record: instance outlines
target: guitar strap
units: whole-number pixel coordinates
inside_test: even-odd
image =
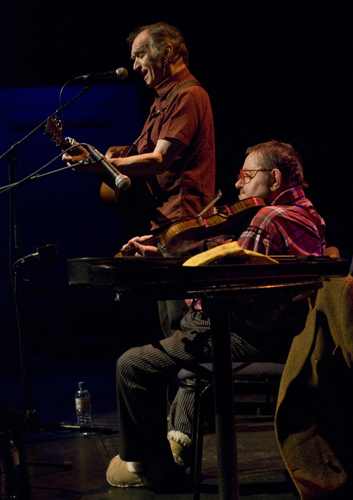
[[[200,86],[199,82],[193,81],[188,81],[183,84],[173,91],[164,104],[158,111],[151,114],[152,120],[148,127],[133,143],[128,152],[126,156],[130,156],[133,150],[136,150],[137,144],[142,137],[152,128],[155,121],[158,116],[163,113],[163,112],[172,99],[182,90],[188,87],[193,86]],[[135,154],[137,153],[132,153]]]

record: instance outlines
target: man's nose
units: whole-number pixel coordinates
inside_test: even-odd
[[[137,59],[134,60],[133,69],[135,71],[137,71],[140,66],[140,65],[137,60]]]

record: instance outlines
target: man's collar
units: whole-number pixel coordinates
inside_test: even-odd
[[[154,92],[157,97],[162,98],[174,87],[177,82],[183,79],[190,74],[190,72],[186,66],[179,71],[173,75],[167,78],[162,82],[154,88]]]
[[[293,187],[281,192],[272,202],[271,205],[283,205],[290,204],[294,200],[300,198],[305,197],[305,194],[303,190],[302,186],[295,186]]]

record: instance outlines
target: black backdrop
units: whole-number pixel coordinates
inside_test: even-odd
[[[291,143],[302,155],[310,188],[309,195],[327,221],[329,243],[338,245],[344,253],[351,254],[352,238],[343,221],[350,216],[350,196],[352,181],[350,161],[352,65],[352,35],[353,7],[350,1],[323,2],[317,1],[259,1],[253,0],[173,2],[73,1],[48,2],[40,0],[24,1],[14,0],[2,6],[0,38],[1,42],[1,87],[60,86],[74,76],[113,69],[122,66],[132,69],[125,38],[134,27],[159,20],[165,20],[179,27],[185,36],[190,54],[190,68],[209,92],[212,100],[216,129],[218,170],[218,185],[231,200],[236,172],[241,167],[245,148],[255,143],[273,138]],[[150,93],[130,70],[130,81],[137,81],[140,89],[142,111],[146,112],[150,102]]]
[[[136,2],[103,0],[99,2],[66,0],[58,2],[13,0],[3,5],[0,20],[0,88],[60,87],[68,80],[78,75],[111,70],[123,66],[129,70],[129,81],[138,85],[140,109],[144,117],[152,100],[150,92],[132,71],[129,52],[125,40],[130,31],[137,26],[162,20],[178,26],[185,37],[190,52],[190,69],[208,91],[212,101],[216,131],[218,187],[223,190],[223,203],[235,201],[234,181],[242,164],[246,147],[262,141],[273,139],[291,143],[301,153],[309,186],[308,194],[327,223],[327,244],[339,246],[343,257],[351,258],[353,245],[350,222],[352,182],[351,150],[352,116],[351,108],[353,44],[352,36],[353,4],[348,1],[267,1],[245,0],[220,1]],[[64,216],[60,223],[65,226]]]

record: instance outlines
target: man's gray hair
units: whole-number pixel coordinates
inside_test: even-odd
[[[168,61],[174,63],[181,59],[185,65],[188,65],[188,50],[181,32],[176,27],[172,26],[165,22],[159,22],[154,24],[145,25],[137,28],[128,36],[127,41],[130,46],[131,47],[135,39],[141,32],[146,31],[148,32],[151,42],[149,48],[151,55],[154,59],[164,59],[166,56],[166,47],[170,42],[173,46],[173,55]]]

